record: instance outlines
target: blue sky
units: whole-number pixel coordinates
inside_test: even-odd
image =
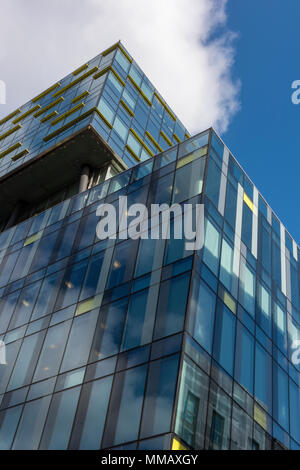
[[[242,108],[233,118],[226,132],[221,134],[223,139],[272,208],[298,243],[300,243],[300,176],[300,106],[291,103],[291,83],[300,78],[300,26],[300,1],[293,0],[230,0],[227,6],[227,27],[239,34],[235,43],[236,55],[233,74],[241,80],[240,102]]]

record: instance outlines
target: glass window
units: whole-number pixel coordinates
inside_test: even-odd
[[[228,222],[234,229],[236,221],[237,199],[237,191],[236,187],[232,185],[228,178],[227,183],[226,197],[225,212],[225,217]]]
[[[191,447],[195,449],[200,449],[204,447],[204,438],[206,419],[207,400],[208,388],[208,376],[201,371],[192,361],[186,358],[183,363],[177,413],[176,418],[175,432]]]
[[[0,450],[9,450],[11,446],[14,436],[19,420],[22,409],[22,406],[16,406],[18,407],[11,408],[0,412]]]
[[[136,440],[138,436],[144,393],[145,383],[146,379],[147,365],[138,367],[116,374],[112,391],[106,426],[102,446],[106,447]]]
[[[259,404],[264,408],[271,414],[272,400],[272,363],[271,356],[256,342],[255,357],[255,397]]]
[[[289,428],[289,418],[288,395],[288,377],[286,373],[276,364],[278,363],[273,362],[273,412],[274,418],[287,432]],[[294,410],[291,411],[294,412]]]
[[[74,418],[76,410],[81,387],[78,387],[54,394],[50,407],[40,447],[41,450],[63,450],[67,448]]]
[[[18,291],[8,296],[1,299],[0,308],[1,313],[0,318],[0,333],[2,333],[6,331],[8,326],[15,307],[17,301],[19,296],[20,291]]]
[[[190,163],[180,168],[176,172],[174,186],[173,199],[173,203],[185,201],[201,193],[202,189],[205,164],[205,158],[201,158]]]
[[[52,275],[45,278],[39,293],[32,315],[31,320],[34,320],[43,317],[49,313],[52,312],[56,299],[60,284],[63,276],[62,270],[60,273],[56,273]]]
[[[45,331],[37,333],[25,338],[22,345],[21,349],[8,385],[8,390],[10,390],[21,387],[31,382],[35,367],[38,360],[39,354],[45,335]]]
[[[0,393],[4,393],[6,389],[7,384],[8,384],[10,377],[12,371],[19,351],[21,344],[21,340],[11,343],[6,345],[6,360],[7,364],[0,364]]]
[[[156,319],[154,338],[157,339],[179,332],[183,329],[188,292],[190,276],[190,273],[186,273],[161,283]]]
[[[297,385],[291,380],[289,382],[290,405],[290,432],[293,438],[298,442],[300,442],[300,422],[299,418],[300,414],[300,398],[299,389]]]
[[[205,221],[206,226],[205,231],[205,240],[203,252],[203,260],[207,265],[213,272],[214,274],[218,273],[219,262],[220,242],[220,232],[212,222],[206,218]]]
[[[205,193],[214,204],[217,208],[218,206],[220,186],[221,175],[221,171],[211,157],[210,157],[208,161],[207,173],[206,180],[205,189]]]
[[[239,300],[242,305],[248,313],[249,312],[253,317],[255,313],[255,282],[256,280],[255,275],[251,269],[247,265],[242,257],[241,262],[240,285]]]
[[[253,377],[254,355],[254,340],[253,336],[249,333],[247,329],[245,328],[238,322],[236,343],[235,364],[235,378],[249,393],[253,394]]]
[[[242,240],[249,249],[250,251],[251,249],[252,237],[252,222],[253,214],[251,210],[245,202],[243,204],[242,229],[242,231],[241,236]]]
[[[177,354],[166,358],[155,361],[150,364],[143,413],[140,437],[143,438],[149,437],[153,435],[170,432],[172,414],[175,395],[177,378],[179,357]]]
[[[102,437],[110,394],[113,375],[93,382],[88,383],[83,385],[79,404],[70,446],[71,449],[92,450],[99,449],[101,443]]]
[[[271,332],[271,296],[269,291],[262,283],[258,281],[257,286],[257,301],[256,320],[262,329],[270,336]]]
[[[55,260],[58,260],[67,256],[71,253],[72,248],[76,235],[80,220],[76,220],[76,222],[69,224],[64,230],[60,238],[59,239],[58,246],[56,246],[56,250],[55,251],[56,253]]]
[[[46,418],[51,398],[51,396],[46,396],[46,397],[33,401],[29,403],[25,404],[22,416],[14,442],[12,449],[15,450],[36,450],[38,447],[41,435]]]
[[[107,285],[107,289],[123,283],[131,279],[133,272],[136,255],[137,247],[138,247],[137,240],[128,240],[117,245],[116,245],[113,256],[110,272]]]
[[[79,238],[76,244],[77,251],[78,250],[80,250],[92,244],[95,238],[96,234],[96,227],[98,220],[96,216],[95,212],[94,212],[88,216],[87,217],[82,219],[80,224],[79,231]]]
[[[140,242],[136,264],[135,271],[135,277],[138,277],[155,270],[161,267],[164,247],[164,240],[160,239],[153,239],[149,238],[147,239],[141,239]]]
[[[113,126],[118,135],[120,136],[124,143],[126,141],[128,133],[128,128],[118,116],[117,115],[114,122],[114,126]]]
[[[247,449],[252,450],[253,446],[252,437],[252,419],[238,406],[234,404],[232,414],[232,424],[231,445],[231,449],[236,450],[243,450]]]
[[[101,97],[100,101],[99,102],[98,108],[101,113],[110,124],[112,124],[115,113],[111,107],[109,105],[105,98]]]
[[[222,302],[218,301],[218,304],[216,314],[216,319],[214,339],[214,352],[213,356],[224,369],[231,375],[233,375],[234,346],[235,340],[235,323],[236,323],[234,315],[232,313]]]
[[[31,315],[39,290],[41,282],[40,281],[27,287],[22,290],[15,310],[8,329],[12,329],[27,323],[30,319]]]
[[[202,347],[211,354],[212,348],[212,341],[214,321],[215,312],[216,296],[202,280],[202,283],[197,275],[196,275],[193,282],[192,296],[189,309],[189,315],[188,330],[190,333]]]
[[[71,324],[71,320],[52,327],[47,330],[47,334],[43,346],[34,376],[34,381],[38,381],[55,375],[58,373],[61,361],[64,351]]]
[[[235,274],[233,268],[234,264],[234,250],[230,242],[223,238],[222,245],[222,250],[220,266],[220,280],[231,294],[236,298],[238,290],[238,283],[239,279]]]
[[[282,351],[286,351],[287,349],[287,339],[286,316],[286,312],[280,307],[278,303],[274,302],[273,303],[273,316],[274,320],[273,327],[273,339],[275,343]]]
[[[130,63],[129,61],[122,52],[118,49],[117,48],[116,54],[114,60],[116,60],[118,63],[122,68],[125,72],[129,72],[128,71],[130,67]]]
[[[152,338],[158,292],[158,284],[148,289],[144,290],[133,295],[130,298],[127,315],[124,328],[122,345],[121,349],[122,351],[143,345],[149,342],[151,342]]]
[[[72,325],[67,344],[60,372],[63,372],[80,367],[86,364],[88,359],[98,316],[98,310],[94,310],[90,312],[75,318]]]
[[[81,288],[87,266],[88,260],[85,260],[72,266],[68,269],[65,275],[59,294],[56,306],[56,309],[64,308],[72,304],[77,302]]]
[[[101,308],[94,339],[91,354],[90,362],[96,361],[105,357],[118,353],[119,349],[119,346],[123,329],[123,324],[127,306],[127,298],[112,303]]]
[[[95,294],[100,292],[100,288],[99,281],[100,275],[102,268],[105,255],[105,252],[101,252],[101,253],[90,258],[88,267],[81,292],[80,297],[80,301],[94,296]]]
[[[42,238],[40,242],[34,257],[30,270],[30,272],[36,271],[48,265],[53,254],[54,246],[56,242],[58,235],[59,231],[57,231],[47,236]]]
[[[229,449],[231,416],[231,400],[213,381],[211,384],[208,410],[207,427],[206,448],[214,450],[224,450]]]

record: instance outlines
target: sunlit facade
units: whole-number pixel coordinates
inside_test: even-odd
[[[125,77],[134,61],[119,43],[101,57],[118,63],[97,78],[92,75],[65,90],[75,96],[86,92],[85,79],[91,88],[107,74],[96,110],[63,131],[56,131],[76,119],[76,111],[68,115],[66,109],[57,110],[57,117],[64,116],[57,127],[51,125],[46,135],[56,134],[50,139],[43,137],[42,149],[13,160],[13,152],[3,157],[0,187],[5,189],[14,217],[4,211],[0,247],[0,340],[6,344],[6,364],[0,364],[0,449],[247,449],[300,448],[300,398],[299,365],[292,360],[294,340],[299,339],[299,289],[300,251],[297,245],[226,147],[212,129],[177,143],[187,137],[186,131],[174,115],[167,134],[167,117],[173,113],[161,99],[162,121],[157,133],[143,121],[137,106],[149,106],[148,122],[157,105],[143,84],[133,77],[138,95],[125,140],[118,142],[117,120],[131,115],[122,102],[131,81]],[[128,196],[128,204],[205,204],[205,243],[199,251],[186,250],[185,239],[174,239],[174,230],[179,221],[171,217],[171,239],[119,239],[99,240],[96,235],[97,208],[101,202],[111,203],[118,209],[119,196]],[[79,74],[102,64],[99,57],[56,88],[55,94],[72,83]],[[23,194],[21,206],[12,191],[23,174],[29,195]],[[114,104],[109,76],[114,77],[123,87]],[[48,176],[49,185],[41,189],[37,181]],[[99,102],[100,97],[111,109],[111,117]],[[52,183],[53,173],[58,170],[64,174]],[[129,140],[133,135],[140,147]],[[170,140],[164,148],[165,134]],[[27,120],[37,119],[30,113]]]

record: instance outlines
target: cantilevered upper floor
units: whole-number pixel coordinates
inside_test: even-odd
[[[186,129],[120,42],[118,42],[56,83],[22,106],[0,120],[0,198],[5,204],[1,203],[0,218],[5,218],[21,198],[26,203],[34,203],[72,184],[79,180],[82,165],[89,165],[93,170],[101,169],[110,161],[117,170],[126,169],[186,139],[189,135]]]

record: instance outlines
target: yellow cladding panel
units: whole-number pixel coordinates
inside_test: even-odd
[[[156,141],[148,131],[145,132],[146,135],[155,147],[161,152],[163,151],[159,144]]]
[[[41,123],[42,121],[43,123],[49,120],[58,115],[58,113],[56,110],[54,111],[48,115],[47,115],[41,119]]]
[[[78,316],[91,310],[95,308],[96,308],[100,307],[102,299],[102,295],[99,295],[92,298],[82,302],[79,304],[78,305],[76,311],[75,316]]]
[[[65,100],[63,99],[65,98],[61,97],[56,100],[50,103],[46,106],[43,108],[41,108],[38,112],[34,114],[35,119],[36,118],[43,114],[53,107],[60,103],[61,102]]]
[[[39,105],[37,105],[35,106],[19,116],[15,119],[13,121],[14,125],[15,124],[24,119],[28,116],[35,112],[36,111],[42,107]]]
[[[0,159],[5,157],[8,154],[12,152],[21,146],[22,146],[22,143],[20,142],[18,142],[1,153],[0,154]]]
[[[43,231],[40,231],[26,239],[23,246],[26,246],[31,244],[40,239],[42,235]]]
[[[178,136],[177,136],[174,132],[173,137],[179,144],[181,141]]]
[[[257,215],[257,208],[253,203],[249,196],[244,192],[243,199],[244,201],[253,213]]]
[[[84,74],[80,76],[64,87],[59,90],[55,93],[53,94],[53,98],[54,97],[58,96],[66,91],[76,85],[89,76],[94,73],[98,70],[98,67],[96,66]]]
[[[121,99],[120,102],[121,104],[128,113],[129,114],[133,117],[134,115],[134,113],[125,102]]]
[[[267,416],[265,412],[258,406],[255,403],[254,405],[254,419],[263,429],[267,430]]]
[[[77,117],[60,128],[47,135],[47,136],[42,139],[46,142],[50,140],[54,137],[71,127],[84,119],[94,112],[97,112],[97,108],[91,108],[91,109],[81,115]]]
[[[173,439],[172,446],[172,450],[188,450],[188,448],[181,443],[178,439],[174,438]]]
[[[151,102],[147,97],[142,90],[137,84],[134,80],[129,74],[128,77],[131,82],[136,89],[141,95],[149,106],[152,106],[152,104]]]
[[[130,131],[139,142],[152,157],[153,155],[153,154],[151,150],[149,148],[143,141],[140,137],[136,132],[134,129],[130,128]]]
[[[117,43],[115,44],[104,51],[102,52],[102,56],[106,56],[107,55],[111,52],[117,48],[121,49],[120,50],[131,64],[132,62],[132,60],[128,53],[126,52],[120,43]]]
[[[160,133],[161,135],[168,144],[170,146],[172,146],[173,145],[169,138],[167,136],[163,131],[160,131]]]
[[[83,104],[85,103],[81,103],[79,104],[73,108],[72,108],[51,122],[51,125],[55,125],[56,124],[70,115],[74,113],[86,105]]]
[[[79,101],[84,98],[90,94],[90,92],[86,90],[86,91],[82,93],[73,99],[72,102],[74,104],[78,101]]]
[[[88,68],[88,64],[85,64],[83,65],[74,71],[73,74],[75,76],[82,72],[83,71],[87,68]]]
[[[22,126],[20,124],[16,125],[16,126],[12,128],[8,131],[0,136],[0,141],[2,140],[13,133],[19,130]]]
[[[236,312],[236,306],[235,302],[231,296],[225,291],[224,290],[223,296],[223,300],[226,306],[235,314]]]
[[[173,120],[176,121],[176,117],[175,116],[167,105],[163,100],[158,94],[157,92],[154,92],[154,95],[158,100],[164,108],[168,113]]]
[[[0,125],[4,124],[6,122],[14,117],[22,111],[19,109],[18,109],[16,110],[1,120],[0,121]]]
[[[128,144],[126,144],[126,148],[133,157],[134,157],[139,163],[140,159],[131,148]]]
[[[24,149],[24,150],[17,154],[11,158],[14,161],[16,161],[24,156],[29,153],[29,150],[28,149]]]
[[[42,98],[60,86],[60,82],[59,82],[55,84],[34,98],[33,97],[32,102],[35,102]]]

